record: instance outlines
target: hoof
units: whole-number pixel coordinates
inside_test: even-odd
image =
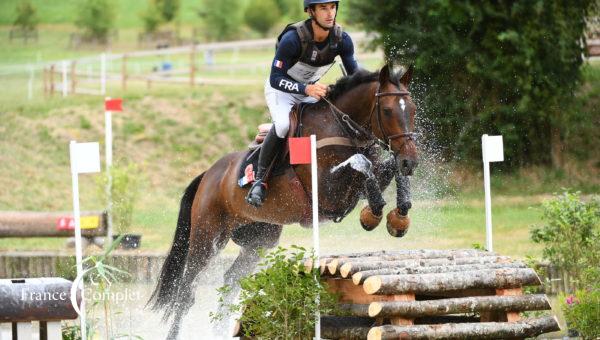
[[[410,225],[410,218],[406,215],[401,215],[397,208],[388,213],[387,217],[387,229],[390,235],[397,237],[403,237],[406,233]]]
[[[371,231],[373,230],[378,226],[382,219],[382,215],[378,216],[374,215],[370,207],[369,206],[365,206],[361,211],[360,216],[360,222],[362,227],[367,231]]]

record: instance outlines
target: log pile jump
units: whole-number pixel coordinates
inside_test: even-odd
[[[445,339],[480,338],[523,338],[560,330],[557,320],[552,315],[533,318],[523,318],[519,312],[552,309],[545,294],[523,294],[523,287],[541,285],[541,281],[535,272],[523,263],[491,252],[467,249],[463,250],[411,250],[388,252],[384,251],[323,257],[320,261],[321,278],[326,281],[330,290],[341,295],[340,315],[322,317],[322,337],[329,339]],[[310,260],[305,263],[308,269],[313,265]]]

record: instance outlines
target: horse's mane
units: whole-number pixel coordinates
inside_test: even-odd
[[[365,69],[360,69],[351,75],[345,76],[337,80],[337,82],[333,85],[332,85],[328,95],[328,98],[333,101],[352,89],[362,84],[371,82],[378,81],[379,77],[379,71],[371,72]],[[399,82],[398,81],[398,75],[393,75],[390,80],[395,83]]]

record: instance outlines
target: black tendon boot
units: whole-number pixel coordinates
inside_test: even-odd
[[[258,166],[255,178],[256,178],[246,197],[246,202],[255,207],[260,207],[263,203],[266,196],[266,172],[271,163],[279,152],[281,146],[285,140],[285,138],[279,138],[276,133],[274,124],[273,125],[262,143],[258,161]]]

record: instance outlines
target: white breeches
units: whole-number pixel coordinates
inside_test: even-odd
[[[309,96],[297,94],[288,93],[272,88],[270,85],[269,79],[266,80],[264,91],[266,100],[276,132],[277,136],[281,138],[285,138],[289,130],[289,116],[291,108],[296,104],[302,102],[313,103],[318,101],[314,98]]]

